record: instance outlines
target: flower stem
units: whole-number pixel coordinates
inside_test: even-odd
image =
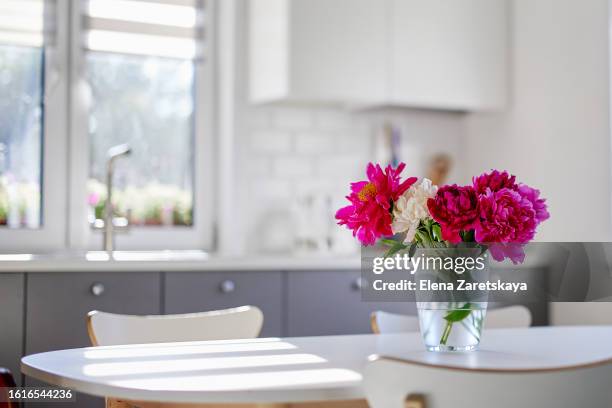
[[[443,332],[440,340],[440,344],[442,345],[446,345],[451,332],[452,327],[453,323],[452,321],[447,321]]]

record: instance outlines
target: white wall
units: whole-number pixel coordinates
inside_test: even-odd
[[[513,61],[510,108],[506,113],[498,115],[469,115],[466,120],[468,140],[466,163],[467,174],[473,174],[493,167],[507,169],[517,174],[524,182],[540,188],[548,201],[551,217],[542,227],[539,239],[554,241],[590,241],[607,240],[611,238],[609,92],[608,35],[608,0],[513,0],[513,29],[511,49]]]
[[[496,115],[470,115],[466,118],[467,136],[467,151],[466,172],[470,174],[493,167],[507,169],[517,174],[521,180],[540,188],[544,196],[548,198],[551,217],[542,227],[539,239],[543,241],[608,241],[611,237],[611,207],[609,99],[609,25],[608,0],[513,0],[513,10],[511,106],[507,113]],[[556,324],[577,324],[612,323],[612,304],[572,304],[552,304],[552,321]]]

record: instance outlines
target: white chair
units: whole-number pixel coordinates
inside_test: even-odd
[[[484,408],[488,407],[505,408],[530,407],[547,408],[612,407],[611,379],[612,375],[612,361],[606,361],[596,364],[563,368],[555,370],[480,370],[434,366],[386,357],[374,357],[364,370],[364,389],[371,408]]]
[[[485,319],[485,328],[518,328],[529,327],[531,323],[531,313],[527,307],[520,305],[516,305],[502,308],[488,310]],[[414,332],[419,330],[419,325],[418,318],[414,316],[390,313],[382,311],[377,311],[372,313],[371,318],[371,326],[373,333],[391,333]]]
[[[419,322],[416,316],[391,313],[383,311],[376,311],[371,314],[370,321],[372,332],[376,334],[402,333],[407,332],[415,332],[419,330]]]
[[[260,333],[264,318],[261,310],[254,306],[244,306],[235,308],[197,313],[166,315],[140,316],[108,313],[97,311],[89,312],[87,316],[87,329],[92,345],[97,346],[193,341],[241,339],[256,338]],[[126,401],[108,397],[106,401],[106,408],[184,408],[190,405],[180,404],[162,404]],[[242,407],[255,408],[253,404],[235,404],[236,408]],[[210,404],[204,406],[212,408],[219,406]]]
[[[88,334],[93,345],[107,346],[114,345],[190,341],[218,340],[255,338],[259,335],[263,322],[263,314],[260,309],[254,306],[243,306],[236,308],[214,311],[195,313],[168,315],[141,316],[117,314],[94,311],[90,312],[87,317]]]

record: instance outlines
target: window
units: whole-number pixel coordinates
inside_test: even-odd
[[[79,148],[87,151],[87,164],[78,161],[77,167],[84,170],[87,178],[72,180],[78,184],[76,200],[86,206],[86,218],[91,225],[101,224],[106,203],[107,152],[113,145],[128,144],[131,150],[130,155],[117,161],[113,180],[113,213],[128,220],[130,233],[117,235],[117,247],[122,249],[137,248],[188,248],[208,246],[210,241],[210,198],[203,194],[203,186],[210,175],[210,144],[207,140],[211,128],[207,113],[211,104],[210,67],[204,51],[204,13],[211,13],[202,0],[89,0],[81,2],[78,21],[83,22],[80,29],[83,46],[78,49],[79,70],[74,74],[86,85],[80,99],[86,108],[73,110],[73,115],[81,117],[81,127],[74,130],[75,134],[87,133],[87,144]],[[89,248],[99,248],[99,240],[95,231],[90,230],[85,233]]]
[[[2,0],[0,4],[0,96],[0,175],[0,226],[11,228],[39,228],[41,224],[41,178],[43,113],[42,106],[44,68],[43,63],[43,1],[18,1]]]
[[[90,206],[90,218],[102,218],[105,194],[106,153],[111,146],[127,143],[132,149],[130,157],[118,163],[114,195],[117,214],[128,218],[131,225],[157,226],[161,225],[192,226],[193,180],[193,65],[191,61],[148,57],[139,57],[97,53],[90,53],[87,58],[88,79],[92,94],[92,104],[89,118],[90,158],[88,189],[88,202]]]
[[[101,249],[101,232],[91,227],[99,224],[105,201],[107,150],[114,145],[125,143],[131,146],[131,155],[118,161],[113,182],[113,211],[116,217],[127,217],[131,228],[128,233],[117,235],[117,249],[177,249],[210,248],[212,239],[212,151],[212,65],[210,61],[211,16],[214,11],[214,0],[0,0],[0,239],[3,251],[14,251],[67,248],[76,249]]]
[[[89,0],[88,5],[86,43],[89,50],[86,57],[86,75],[91,91],[91,103],[89,115],[90,161],[87,199],[90,206],[89,219],[101,218],[105,201],[106,151],[114,145],[128,143],[132,150],[130,158],[119,163],[118,173],[114,183],[115,210],[117,214],[128,218],[131,225],[146,226],[191,226],[193,215],[193,148],[195,92],[194,61],[197,57],[200,10],[195,1],[170,1],[160,2],[121,0]]]

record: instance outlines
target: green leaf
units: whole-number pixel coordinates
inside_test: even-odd
[[[409,253],[409,257],[413,257],[416,251],[417,247],[417,242],[415,242],[410,246]]]
[[[462,231],[460,235],[461,235],[463,243],[464,242],[475,242],[475,234],[474,230],[469,230],[467,231]]]
[[[406,245],[401,242],[397,241],[393,241],[393,243],[383,256],[385,258],[391,257],[392,256],[399,252],[408,248],[408,245]]]
[[[440,225],[436,223],[432,227],[432,234],[434,239],[440,242],[442,241],[442,238],[441,229]]]
[[[427,232],[426,232],[419,229],[416,231],[416,235],[421,243],[426,247],[431,247],[432,243],[430,238]]]
[[[385,239],[387,238],[380,240],[381,243],[387,246],[395,246],[398,242],[398,241],[391,239]]]
[[[448,312],[444,317],[445,320],[449,322],[459,322],[463,320],[468,317],[471,313],[472,312],[470,303],[467,303],[464,307],[464,309],[454,310]]]

